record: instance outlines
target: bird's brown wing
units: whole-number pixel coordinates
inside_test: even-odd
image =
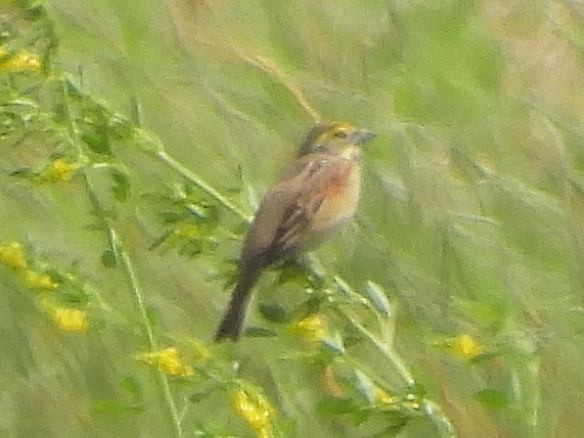
[[[255,218],[244,246],[244,259],[262,259],[261,264],[265,266],[293,252],[304,243],[310,223],[327,197],[338,185],[338,180],[346,173],[346,169],[351,163],[341,158],[336,159],[318,154],[311,154],[298,161],[270,191],[264,198]]]

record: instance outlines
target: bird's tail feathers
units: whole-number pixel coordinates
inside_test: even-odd
[[[215,334],[215,342],[226,339],[236,341],[240,338],[250,301],[252,289],[258,279],[259,273],[258,268],[241,275],[233,292],[226,312]]]

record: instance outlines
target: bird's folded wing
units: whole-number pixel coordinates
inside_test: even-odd
[[[250,253],[261,254],[265,259],[265,264],[271,263],[291,252],[304,244],[305,239],[310,238],[307,232],[312,220],[328,196],[337,189],[350,164],[347,160],[327,157],[307,157],[278,182],[266,196],[256,216],[246,244],[246,250]]]

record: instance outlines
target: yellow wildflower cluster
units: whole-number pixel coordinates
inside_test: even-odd
[[[78,164],[71,163],[66,160],[62,158],[60,158],[53,161],[47,165],[39,175],[39,179],[44,182],[54,183],[65,182],[70,181],[78,167]]]
[[[18,275],[24,282],[28,288],[43,291],[53,291],[60,286],[49,274],[37,272],[30,268],[21,244],[17,242],[12,242],[5,245],[0,245],[0,264],[16,271]],[[42,306],[58,328],[65,331],[76,332],[85,332],[89,326],[87,312],[76,308],[69,308],[50,303],[47,299],[45,294],[40,297]]]
[[[49,315],[57,327],[64,331],[75,332],[85,332],[89,325],[87,313],[85,310],[80,310],[80,309],[64,307],[55,305],[51,305],[46,307]]]
[[[259,388],[252,387],[246,385],[246,387],[240,387],[231,394],[231,405],[234,412],[247,423],[247,424],[255,433],[257,438],[270,438],[274,437],[272,421],[274,414],[274,409]]]
[[[182,361],[178,349],[174,347],[169,347],[162,350],[138,354],[135,358],[150,365],[154,365],[158,367],[160,371],[167,375],[187,377],[194,374],[193,368]]]
[[[404,401],[402,402],[402,406],[408,408],[408,409],[419,410],[420,408],[421,407],[417,397],[413,394],[407,394]]]
[[[457,336],[448,339],[444,342],[444,346],[454,355],[460,359],[469,361],[484,353],[485,347],[476,342],[473,337],[467,334]]]
[[[321,316],[318,314],[313,314],[299,321],[293,322],[290,326],[290,331],[296,335],[301,337],[312,344],[316,344],[320,341],[324,334],[324,323]]]
[[[54,282],[52,278],[47,274],[40,274],[34,271],[30,270],[26,270],[24,276],[24,280],[27,286],[33,289],[46,290],[54,290],[58,287],[58,283]]]
[[[0,47],[0,72],[8,73],[25,72],[39,72],[42,65],[40,59],[35,55],[26,50],[21,50],[12,54],[8,54],[4,48]]]
[[[12,269],[17,270],[23,270],[27,268],[27,262],[21,244],[17,242],[13,242],[6,245],[0,245],[0,264]]]
[[[24,281],[29,288],[43,290],[55,290],[59,285],[47,274],[40,274],[28,268],[28,264],[21,244],[17,242],[12,242],[5,245],[0,245],[0,264],[5,266],[18,272],[19,275]]]
[[[409,393],[403,398],[391,395],[386,391],[376,386],[374,393],[376,403],[379,408],[393,410],[398,409],[405,408],[413,410],[419,410],[421,407],[420,402],[417,396],[413,394]]]

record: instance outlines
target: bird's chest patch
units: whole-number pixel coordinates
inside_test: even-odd
[[[323,202],[313,218],[313,222],[312,231],[318,233],[331,231],[341,225],[353,216],[357,208],[360,194],[360,168],[357,163],[347,160],[331,178],[326,185]]]

